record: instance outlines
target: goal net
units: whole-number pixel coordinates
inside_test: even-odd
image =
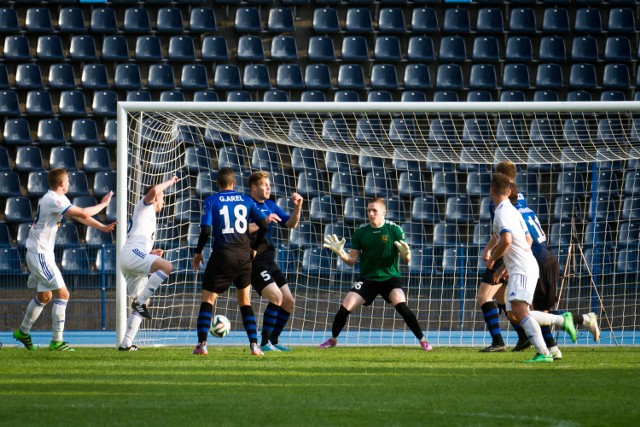
[[[288,212],[293,191],[304,196],[303,217],[295,231],[273,226],[271,234],[280,266],[296,299],[295,310],[281,338],[285,344],[315,345],[330,335],[333,317],[358,275],[358,265],[350,268],[321,246],[325,235],[335,234],[348,240],[356,227],[367,222],[366,203],[374,195],[386,199],[388,219],[403,227],[413,256],[409,265],[401,265],[407,298],[430,342],[441,345],[484,345],[490,340],[475,296],[484,267],[479,255],[490,235],[488,186],[494,165],[508,159],[518,166],[517,184],[538,216],[561,265],[560,301],[557,308],[579,314],[594,312],[599,315],[603,344],[638,344],[640,193],[640,105],[634,103],[135,103],[119,103],[118,122],[118,220],[125,225],[144,187],[177,175],[181,180],[166,192],[166,205],[159,215],[156,243],[175,270],[153,297],[149,306],[155,320],[145,320],[138,338],[143,345],[184,345],[196,343],[195,326],[200,304],[202,271],[192,271],[191,262],[198,237],[202,201],[216,191],[217,169],[228,166],[236,170],[237,190],[248,195],[247,178],[252,171],[263,170],[270,174],[273,199]],[[345,345],[412,345],[417,342],[393,307],[379,298],[370,306],[355,310],[340,337]],[[217,300],[213,313],[226,315],[232,322],[232,333],[222,343],[247,343],[233,288]],[[117,275],[117,339],[123,336],[129,303],[122,277]],[[260,330],[266,301],[253,292],[252,301]],[[585,328],[579,329],[580,344],[592,343]],[[126,227],[118,228],[117,247],[125,243]],[[501,318],[502,331],[510,331],[507,321]],[[208,260],[209,244],[203,254]]]

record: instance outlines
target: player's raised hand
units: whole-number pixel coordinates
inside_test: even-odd
[[[101,229],[102,232],[106,233],[110,232],[114,230],[117,224],[117,221],[114,222],[110,224],[103,224],[103,226]]]
[[[194,254],[194,256],[192,262],[192,268],[196,271],[198,271],[200,267],[203,263],[203,257],[201,253],[199,254]]]
[[[163,256],[163,250],[158,248],[156,249],[152,249],[149,253],[153,255],[155,255],[161,257]]]
[[[401,257],[406,259],[409,255],[410,251],[410,248],[408,244],[404,241],[394,241],[394,244],[398,250],[398,251],[401,256]]]
[[[171,185],[176,184],[179,180],[179,178],[178,177],[174,175],[174,176],[169,179],[170,182],[171,180]]]
[[[345,254],[344,247],[346,241],[343,237],[341,240],[334,234],[325,237],[323,247],[331,250],[339,256]]]
[[[291,198],[292,196],[292,202],[294,206],[301,206],[303,202],[304,199],[303,198],[299,193],[293,192]]]
[[[108,204],[110,201],[114,193],[112,192],[114,191],[110,191],[109,193],[102,197],[101,203],[106,204]]]

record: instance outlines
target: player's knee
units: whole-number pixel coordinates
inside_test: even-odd
[[[270,302],[278,306],[282,306],[283,304],[283,297],[281,293],[276,293],[272,294],[270,298],[269,297]]]
[[[37,295],[36,299],[40,304],[44,305],[48,304],[51,300],[52,298],[51,294],[47,293],[48,294],[41,294]]]
[[[281,307],[288,312],[292,312],[294,308],[295,304],[295,299],[292,297],[284,297],[282,302]]]
[[[166,262],[161,265],[160,270],[162,270],[167,276],[171,274],[173,270],[173,266],[170,262]]]

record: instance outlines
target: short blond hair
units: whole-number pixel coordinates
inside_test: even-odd
[[[511,181],[515,181],[517,171],[516,170],[516,166],[513,162],[509,161],[502,161],[497,164],[495,172],[503,174],[507,176]]]
[[[250,189],[252,185],[258,185],[261,180],[264,179],[268,179],[269,177],[269,173],[265,171],[260,170],[260,171],[253,172],[248,178],[248,185]]]

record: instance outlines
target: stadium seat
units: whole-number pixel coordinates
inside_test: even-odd
[[[542,129],[537,130],[531,129],[530,138],[532,138],[532,142],[533,146],[528,149],[527,154],[527,170],[539,172],[547,172],[551,171],[551,165],[548,163],[549,159],[558,159],[557,154],[542,145],[539,141],[541,131],[546,132]],[[532,123],[536,123],[534,120]],[[534,137],[536,138],[534,142]]]
[[[214,83],[214,88],[227,91],[241,90],[242,88],[239,69],[236,65],[220,65],[215,68]]]
[[[0,28],[3,33],[7,34],[20,33],[21,29],[19,24],[18,17],[17,9],[4,7],[0,9]]]
[[[327,151],[325,154],[325,166],[328,172],[333,172],[352,173],[358,170],[354,165],[350,155],[332,151]],[[326,119],[323,128],[323,140],[334,141],[343,141],[349,139],[345,137],[341,137],[341,133],[348,130],[347,126],[345,122],[341,122],[337,119]],[[333,181],[333,174],[332,176],[332,183]]]
[[[97,90],[109,89],[110,85],[108,79],[107,71],[106,67],[102,64],[88,64],[84,65],[82,74],[81,79],[81,84],[84,89]]]
[[[627,62],[631,61],[632,57],[632,53],[631,44],[628,37],[621,36],[617,37],[610,37],[606,39],[604,54],[604,60],[608,62]]]
[[[497,90],[496,72],[494,66],[491,64],[472,64],[469,81],[469,88],[483,90]]]
[[[516,62],[527,63],[532,61],[533,57],[533,51],[531,39],[527,36],[511,36],[513,37],[508,37],[506,47],[505,56],[505,60],[509,62]]]
[[[357,177],[348,172],[334,172],[331,177],[330,190],[333,195],[344,197],[350,197],[360,195],[361,192]]]
[[[431,37],[423,36],[412,36],[409,40],[407,51],[407,58],[409,61],[424,62],[431,62],[435,60],[435,53],[433,41]]]
[[[35,64],[18,64],[16,69],[15,78],[15,84],[16,88],[21,89],[40,89],[44,87],[42,79],[41,71],[39,65]]]
[[[77,226],[75,222],[70,221],[66,221],[61,223],[56,234],[55,239],[55,243],[56,247],[59,246],[67,247],[72,246],[80,246],[80,240]],[[91,226],[86,228],[92,228]]]
[[[470,224],[476,222],[472,204],[470,200],[467,196],[459,195],[454,195],[447,198],[445,212],[445,221],[453,223],[457,223]]]
[[[196,56],[194,40],[190,36],[182,35],[171,36],[169,41],[168,58],[170,61],[185,62],[193,62],[196,60]]]
[[[339,67],[337,83],[340,89],[351,90],[363,90],[365,87],[365,83],[363,70],[362,66],[355,64],[343,64]]]
[[[407,171],[400,172],[398,180],[398,195],[406,199],[411,199],[422,196],[425,191],[424,177],[421,172],[409,170]]]
[[[483,34],[500,34],[504,33],[504,22],[502,12],[502,10],[497,8],[482,8],[478,10],[476,25],[476,32]]]
[[[193,7],[190,12],[189,27],[189,32],[202,34],[203,33],[212,33],[217,31],[217,28],[214,9],[209,7]]]
[[[18,173],[14,171],[9,170],[0,172],[0,196],[4,198],[20,196],[22,195],[21,188],[20,179]],[[26,147],[20,147],[23,148],[28,148]]]
[[[640,193],[640,169],[630,169],[625,172],[624,183],[623,187],[624,189],[624,194],[628,196],[636,195]]]
[[[85,23],[84,13],[80,7],[64,7],[61,8],[58,16],[57,25],[59,31],[64,34],[81,34],[87,31]]]
[[[37,46],[36,51],[36,58],[40,61],[64,61],[65,58],[62,45],[62,42],[59,36],[43,35],[38,38]]]
[[[535,86],[539,89],[555,89],[559,90],[563,88],[563,82],[562,67],[558,64],[539,64],[536,77],[536,82]]]
[[[600,9],[596,8],[578,8],[575,13],[575,17],[574,30],[576,34],[600,34],[602,31],[602,21]]]
[[[92,103],[92,111],[95,116],[110,117],[116,117],[116,108],[118,99],[115,91],[96,91],[94,95]]]
[[[359,97],[358,92],[357,92],[353,90],[339,90],[334,93],[334,102],[359,102]]]
[[[7,148],[4,146],[0,146],[0,171],[4,172],[6,171],[10,171],[13,169],[12,168],[9,161],[9,154]]]
[[[475,37],[472,52],[472,59],[476,62],[498,62],[501,56],[499,44],[497,38],[492,36],[484,36],[480,37]]]
[[[156,29],[158,33],[182,33],[185,31],[181,9],[176,7],[163,7],[158,10],[158,13],[156,19]]]
[[[90,24],[90,29],[92,33],[101,34],[113,34],[119,31],[117,23],[116,12],[115,8],[109,7],[99,7],[92,9]]]
[[[298,60],[296,41],[293,36],[275,36],[272,40],[270,55],[271,60],[275,61],[288,62],[294,62]]]
[[[625,221],[619,223],[617,243],[622,246],[629,244],[632,244],[638,241],[640,237],[640,222],[636,221]]]
[[[355,62],[369,61],[369,51],[366,39],[364,36],[355,35],[357,36],[348,36],[344,38],[341,50],[342,61]]]
[[[151,90],[171,90],[176,87],[173,69],[171,65],[167,64],[150,64],[147,82],[147,87]]]
[[[29,223],[33,222],[31,201],[28,197],[20,196],[16,196],[12,197],[8,197],[6,200],[4,213],[5,221],[10,224],[23,223]]]
[[[333,222],[325,225],[323,236],[325,237],[330,235],[334,235],[334,234],[340,238],[345,238],[346,242],[347,241],[345,246],[349,247],[351,243],[350,244],[351,238],[351,232],[352,226],[348,225],[343,222]]]
[[[446,36],[441,39],[439,53],[439,59],[444,62],[465,62],[467,58],[465,40],[462,36]]]
[[[289,246],[295,248],[308,248],[318,245],[318,234],[316,230],[316,226],[312,223],[303,221],[301,221],[296,228],[290,230]]]
[[[229,167],[236,171],[241,171],[245,169],[245,159],[240,150],[238,146],[225,146],[219,149],[218,156],[218,168]]]
[[[17,116],[21,114],[17,92],[10,90],[2,90],[0,93],[0,116]]]
[[[462,68],[457,64],[442,64],[438,66],[435,87],[438,89],[452,91],[462,90],[464,86],[462,74]]]
[[[562,63],[566,61],[566,48],[564,38],[555,36],[546,36],[541,38],[540,42],[538,60],[542,62],[551,62]]]
[[[281,89],[286,90],[300,90],[304,89],[304,82],[302,76],[302,72],[300,66],[297,64],[280,64],[277,69],[276,82],[276,86]]]
[[[559,102],[559,95],[557,91],[553,90],[538,90],[534,92],[533,101],[536,102]]]
[[[343,217],[345,222],[351,224],[355,223],[357,224],[365,222],[367,219],[367,210],[368,200],[364,197],[355,196],[353,197],[347,197],[344,201],[344,208]]]
[[[4,247],[12,245],[12,239],[10,234],[8,225],[6,223],[2,222],[1,224],[0,222],[0,247]]]
[[[22,273],[21,259],[20,254],[18,248],[13,247],[4,245],[0,245],[0,270],[4,272],[8,275],[7,280],[11,281],[14,277],[14,275],[18,275]]]
[[[427,90],[432,88],[432,85],[428,66],[425,64],[411,64],[406,66],[403,81],[403,85],[406,90]]]
[[[590,91],[584,90],[578,90],[576,91],[571,91],[567,92],[566,100],[568,101],[575,102],[591,102],[592,100],[592,95]]]
[[[402,92],[401,97],[401,102],[427,102],[426,93],[419,91],[407,90]],[[406,81],[407,77],[407,71],[405,68],[405,86],[407,83]]]
[[[320,34],[337,33],[341,31],[337,10],[331,6],[326,8],[319,8],[314,10],[312,22],[312,28],[315,34]]]
[[[440,33],[436,9],[429,7],[421,7],[413,9],[411,21],[411,29],[413,33],[424,34]]]
[[[321,247],[308,247],[304,249],[302,257],[302,273],[309,275],[319,275],[323,276],[328,274],[331,269],[332,259],[327,250]],[[313,239],[314,243],[317,239]]]
[[[442,222],[434,225],[434,229],[433,242],[434,246],[446,246],[457,245],[460,241],[462,235],[460,232],[459,226],[457,224],[453,224]]]
[[[332,88],[330,71],[328,65],[324,64],[308,64],[305,70],[305,77],[304,86],[308,89],[320,91],[325,90],[329,90]]]
[[[235,21],[235,30],[239,33],[258,33],[262,31],[262,26],[259,9],[256,7],[241,7],[236,10]]]
[[[490,186],[491,180],[491,174],[484,172],[470,172],[467,174],[466,189],[466,193],[470,196],[483,196],[487,194],[487,190]]]
[[[101,171],[95,173],[93,187],[93,192],[95,197],[99,199],[111,191],[115,191],[116,187],[116,171]]]
[[[214,62],[223,63],[229,60],[229,57],[227,43],[225,38],[221,36],[208,36],[203,39],[202,44],[202,52],[201,57],[203,61],[210,62]]]
[[[216,183],[217,175],[217,171],[202,171],[197,174],[196,181],[195,190],[197,195],[204,200],[207,197],[218,191],[217,182]]]
[[[30,48],[27,36],[17,35],[6,37],[4,43],[4,59],[7,61],[32,61],[32,56],[30,52]]]
[[[602,92],[600,97],[600,101],[625,101],[626,99],[624,91],[619,90],[615,90],[613,91],[608,91]]]
[[[521,34],[536,34],[536,22],[534,10],[530,8],[515,8],[511,9],[509,23],[509,31],[514,34],[518,33]]]
[[[569,33],[570,30],[569,25],[569,14],[566,8],[548,8],[544,10],[542,28],[542,33],[558,34],[563,35]]]
[[[16,119],[9,119],[5,122],[3,134],[4,143],[8,146],[30,145],[32,142],[29,122],[25,119],[20,118]],[[0,106],[2,99],[2,92],[0,92]],[[16,103],[17,105],[17,98]]]
[[[475,223],[473,230],[472,244],[477,246],[483,249],[489,241],[491,236],[493,235],[491,227],[491,224],[487,223]]]
[[[114,35],[110,36],[105,36],[103,40],[102,50],[101,51],[103,60],[110,62],[126,62],[130,60],[128,43],[126,37],[119,35]]]
[[[61,92],[58,107],[58,113],[62,116],[86,116],[87,112],[86,101],[83,92],[79,90],[67,90]]]
[[[116,270],[116,251],[114,247],[104,247],[97,250],[95,260],[96,272],[107,275],[108,279]]]
[[[92,36],[86,35],[77,35],[72,37],[70,44],[68,59],[73,61],[88,62],[94,62],[98,59],[95,40]]]
[[[602,87],[606,89],[629,89],[631,86],[631,82],[629,69],[626,64],[606,64],[604,68],[602,83]]]
[[[636,220],[640,219],[640,199],[636,195],[632,196],[628,196],[624,197],[623,201],[622,210],[622,219],[627,220]]]
[[[367,34],[373,32],[373,22],[371,12],[368,8],[359,8],[350,8],[347,10],[345,24],[345,31],[348,33],[365,33]]]
[[[26,222],[17,224],[16,243],[20,250],[26,250],[25,246],[30,230],[31,226],[31,222]]]
[[[471,31],[469,10],[460,8],[455,8],[453,9],[446,9],[444,14],[443,29],[443,33],[450,33],[467,34]]]
[[[184,90],[203,90],[208,88],[208,78],[206,68],[203,64],[185,64],[182,68],[180,83],[180,87]]]
[[[67,281],[73,290],[75,287],[76,283],[81,277],[83,281],[87,279],[87,274],[90,272],[89,257],[86,250],[82,247],[75,247],[71,248],[66,248],[63,250],[61,264],[61,272],[67,277]]]
[[[505,145],[521,144],[529,139],[525,132],[525,125],[523,121],[519,119],[511,119],[503,118],[498,120],[495,133],[495,139],[498,145],[507,144]]]
[[[27,92],[26,104],[25,105],[26,112],[28,116],[53,116],[54,112],[53,108],[53,104],[50,92],[45,90],[35,90]]]
[[[82,169],[77,171],[68,171],[69,181],[69,189],[67,193],[67,197],[89,196],[88,182],[86,173]],[[96,197],[101,197],[107,193],[99,194],[94,192]],[[115,189],[115,174],[114,177],[114,184],[112,189]]]
[[[430,128],[427,141],[434,143],[444,145],[450,144],[456,142],[458,138],[454,125],[451,119],[435,119],[430,122]]]
[[[492,142],[492,132],[488,120],[484,119],[465,119],[464,122],[461,138],[462,144],[474,146],[476,145],[491,144]]]
[[[393,64],[374,64],[371,69],[371,89],[388,90],[393,90],[398,89],[398,80],[396,68]]]
[[[349,143],[353,141],[347,121],[339,118],[330,118],[323,120],[322,133],[321,137],[323,141],[343,143]],[[337,153],[330,154],[335,161]],[[327,155],[332,152],[328,151]],[[341,160],[343,157],[340,157]]]
[[[33,34],[38,33],[51,33],[54,31],[51,13],[49,8],[41,8],[30,8],[26,10],[25,25],[25,30],[29,33]]]
[[[142,89],[140,70],[139,66],[136,64],[121,63],[116,66],[114,78],[114,85],[116,89],[133,90]]]
[[[126,8],[124,15],[123,28],[125,33],[130,33],[147,34],[151,33],[150,17],[147,9],[134,7],[132,8]]]
[[[424,226],[422,222],[415,222],[411,221],[401,223],[400,226],[404,232],[407,243],[413,247],[412,252],[412,258],[413,260],[415,248],[420,248],[427,244],[427,234]]]
[[[49,159],[49,164],[50,168],[64,168],[68,170],[77,170],[77,162],[74,148],[67,146],[59,146],[51,148]]]
[[[399,37],[391,36],[381,36],[376,38],[374,48],[374,60],[382,62],[400,62],[402,59]]]
[[[336,200],[332,196],[326,195],[318,196],[312,198],[310,202],[309,213],[309,218],[311,221],[328,223],[336,221],[338,216]]]
[[[635,33],[636,29],[634,11],[630,8],[612,8],[609,12],[609,16],[607,30],[611,33],[628,34]]]
[[[137,37],[135,51],[135,57],[137,62],[138,61],[159,62],[163,60],[161,43],[159,37],[152,35],[142,35]]]
[[[573,216],[577,221],[581,220],[583,213],[582,203],[578,197],[579,196],[567,195],[562,196],[558,195],[555,200],[553,217],[554,221],[570,221]],[[535,212],[539,212],[538,208]]]
[[[453,172],[435,171],[432,175],[432,191],[435,196],[440,197],[447,197],[450,195],[459,194],[458,188],[459,188],[457,173]],[[483,190],[486,192],[486,189]]]
[[[62,64],[54,64],[49,68],[48,87],[51,89],[67,90],[76,88],[75,78],[73,68],[70,64],[66,63]]]
[[[387,198],[392,195],[394,187],[385,171],[370,171],[365,174],[364,189],[364,195],[368,197],[380,197]]]
[[[256,62],[263,62],[265,57],[264,49],[261,37],[250,35],[243,35],[238,38],[237,58],[239,61]]]
[[[83,164],[83,168],[85,171],[90,173],[104,171],[111,171],[111,165],[109,153],[107,147],[87,147],[84,149]],[[188,155],[189,149],[195,147],[187,147],[185,151],[185,164],[188,160]]]
[[[336,58],[334,44],[332,38],[328,36],[311,36],[309,40],[307,55],[308,60],[314,62],[335,61]]]
[[[378,31],[381,33],[397,33],[401,34],[406,32],[406,25],[402,9],[398,7],[384,7],[379,10],[378,21]]]
[[[291,161],[294,171],[299,172],[303,172],[307,170],[319,170],[322,162],[321,156],[319,151],[306,148],[294,147],[291,152]],[[296,141],[304,141],[312,138],[313,130],[308,123],[294,121],[290,126],[289,136]]]
[[[204,90],[199,91],[195,91],[193,97],[193,101],[196,102],[218,102],[219,100],[218,94],[216,92],[209,90]]]
[[[0,90],[3,89],[8,89],[11,87],[9,83],[9,80],[7,68],[5,64],[0,64]]]
[[[527,64],[506,64],[504,67],[502,85],[504,89],[530,89],[530,83],[529,70]]]
[[[293,13],[291,8],[270,8],[267,24],[267,28],[269,32],[274,33],[287,33],[295,31],[294,22],[294,18]]]
[[[113,246],[114,242],[112,232],[105,233],[93,227],[86,227],[85,242],[90,252],[91,251],[96,251],[100,248]]]

